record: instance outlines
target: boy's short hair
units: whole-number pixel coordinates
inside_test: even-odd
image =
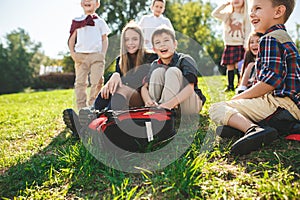
[[[164,33],[165,33],[170,36],[171,36],[172,40],[174,41],[176,40],[175,31],[166,25],[162,25],[158,27],[157,27],[153,33],[152,34],[151,41],[153,46],[154,44],[154,37],[158,35],[160,35]]]
[[[273,6],[276,6],[283,5],[287,8],[286,9],[284,17],[284,23],[288,20],[290,16],[294,9],[295,5],[295,0],[271,0]]]
[[[150,5],[154,6],[155,2],[161,2],[165,4],[167,2],[164,0],[152,0],[152,4]]]

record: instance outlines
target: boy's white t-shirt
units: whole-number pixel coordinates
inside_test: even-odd
[[[148,49],[152,49],[152,45],[151,38],[152,34],[156,28],[160,26],[161,25],[166,25],[174,30],[174,29],[169,19],[161,15],[158,17],[157,17],[152,14],[148,15],[144,15],[141,19],[138,25],[140,26],[143,31],[145,40],[145,47]],[[149,41],[147,44],[146,41]]]
[[[87,26],[77,29],[77,37],[75,47],[75,52],[84,53],[90,53],[101,52],[102,50],[102,37],[103,35],[107,35],[112,32],[111,31],[105,21],[99,17],[95,20],[94,18],[95,26]],[[84,20],[87,16],[88,15],[84,15],[79,18],[74,19],[78,21]]]

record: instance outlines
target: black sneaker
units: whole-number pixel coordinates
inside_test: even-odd
[[[245,135],[244,134],[242,131],[241,131],[230,126],[225,125],[223,126],[218,126],[216,130],[216,134],[222,138],[228,138],[239,137],[239,138]]]
[[[80,108],[79,115],[79,120],[80,124],[84,127],[87,127],[91,122],[92,121],[97,118],[98,114],[97,116],[97,111],[94,109],[90,107],[86,107],[81,109]]]
[[[243,137],[238,140],[232,145],[231,152],[232,153],[236,155],[244,155],[256,150],[260,149],[262,146],[267,145],[274,141],[278,137],[278,133],[277,130],[271,127],[264,127],[254,126],[249,129]]]
[[[73,109],[65,109],[63,112],[63,120],[66,125],[72,132],[73,136],[78,137],[79,137],[79,132],[81,128],[80,122],[79,121],[78,116]]]

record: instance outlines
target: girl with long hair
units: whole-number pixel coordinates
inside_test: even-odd
[[[222,56],[221,65],[226,66],[227,68],[227,73],[228,83],[227,87],[224,91],[234,91],[234,81],[235,69],[237,72],[238,78],[239,80],[239,74],[237,69],[238,67],[238,62],[242,60],[244,56],[245,50],[247,46],[247,38],[250,33],[251,29],[248,12],[248,6],[247,0],[232,0],[228,2],[219,6],[212,12],[212,16],[222,21],[223,23],[223,39],[225,46]]]

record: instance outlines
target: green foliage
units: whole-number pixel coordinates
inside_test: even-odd
[[[178,51],[189,54],[195,59],[199,67],[199,73],[202,75],[212,75],[215,65],[219,65],[223,49],[223,42],[220,36],[216,31],[214,27],[218,22],[210,16],[214,5],[209,2],[204,3],[203,1],[186,1],[180,0],[178,1],[168,1],[166,5],[166,10],[164,14],[170,19],[177,33],[178,44]],[[150,13],[150,1],[141,1],[137,0],[133,1],[120,1],[102,0],[100,8],[96,11],[100,16],[104,18],[112,30],[112,32],[109,36],[109,47],[106,56],[106,68],[110,67],[116,57],[119,53],[120,45],[120,40],[119,36],[124,26],[131,20],[139,20],[142,15]],[[74,69],[72,60],[69,55],[65,55],[62,63],[66,72],[72,72]]]
[[[63,67],[64,72],[71,72],[75,73],[74,62],[70,55],[71,54],[65,54],[67,55],[63,55],[63,60],[62,58],[61,64]]]
[[[110,35],[114,35],[117,33],[121,33],[121,31],[126,24],[131,20],[136,20],[138,16],[142,16],[141,15],[146,13],[146,12],[150,7],[149,8],[149,3],[147,3],[147,1],[136,0],[132,0],[128,1],[128,0],[123,1],[101,0],[101,4],[99,9],[97,11],[98,14],[104,18],[112,30],[112,34]]]
[[[21,91],[25,88],[30,86],[34,83],[34,78],[37,74],[40,65],[43,61],[44,57],[39,51],[41,44],[39,43],[35,44],[31,41],[29,36],[24,30],[19,28],[17,31],[13,31],[6,35],[7,45],[5,49],[3,45],[4,44],[0,44],[0,73],[2,76],[0,80],[0,94],[7,93],[11,93]]]
[[[203,75],[212,75],[214,66],[219,64],[220,62],[223,49],[223,42],[220,36],[215,28],[218,22],[210,15],[214,7],[214,5],[209,2],[204,3],[203,1],[174,1],[174,3],[167,3],[166,13],[167,17],[171,20],[174,27],[178,32],[189,37],[199,44],[202,47],[199,49],[189,49],[188,52],[190,54],[197,60],[202,69]],[[192,45],[187,44],[183,49],[187,48]],[[179,39],[179,46],[182,42]]]

